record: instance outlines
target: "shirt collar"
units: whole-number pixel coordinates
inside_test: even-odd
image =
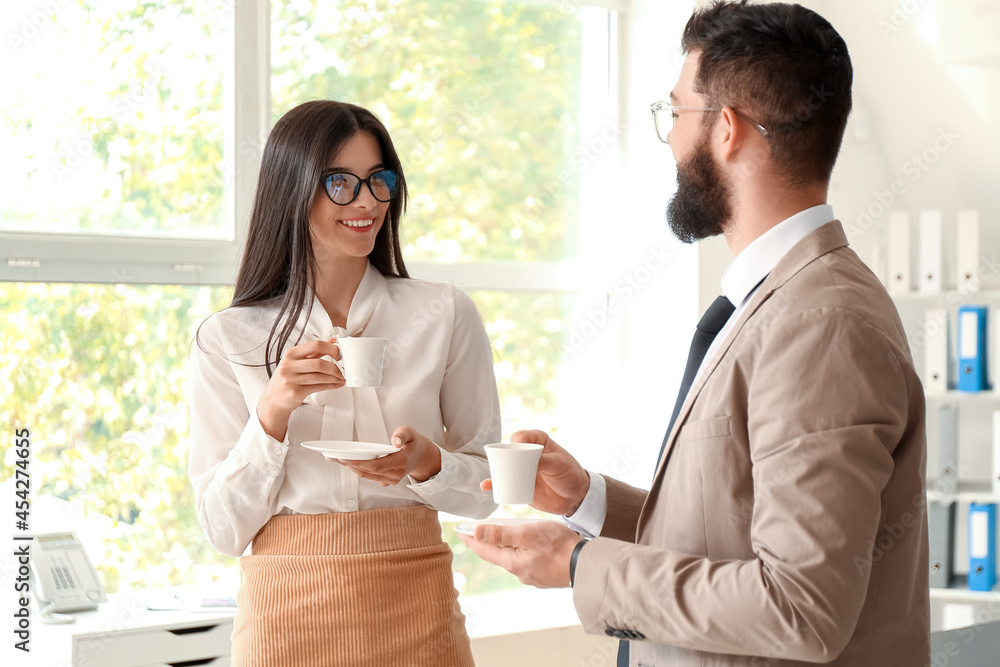
[[[820,227],[834,220],[833,207],[827,204],[821,204],[802,211],[784,220],[757,238],[738,255],[734,259],[722,277],[721,283],[723,294],[738,308],[755,291],[755,287],[763,280],[791,248],[808,235]]]

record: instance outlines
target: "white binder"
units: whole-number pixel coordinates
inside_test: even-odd
[[[1000,496],[1000,411],[994,411],[993,416],[992,458],[992,494]]]
[[[954,404],[946,403],[940,405],[938,409],[939,424],[937,479],[934,489],[943,494],[956,494],[958,490],[959,467],[958,418],[958,407]]]
[[[975,209],[964,209],[958,211],[957,228],[956,287],[959,292],[978,292],[980,288],[980,278],[979,273],[980,259],[979,212]]]
[[[923,293],[939,293],[942,288],[942,225],[941,212],[937,210],[923,210],[920,216],[919,263],[919,291]]]
[[[925,311],[923,331],[925,335],[924,356],[924,372],[923,381],[925,392],[929,394],[942,394],[948,391],[949,383],[949,324],[948,309],[930,309]]]
[[[910,259],[910,224],[909,213],[904,211],[894,211],[889,214],[888,227],[888,290],[892,293],[907,293],[911,291]]]

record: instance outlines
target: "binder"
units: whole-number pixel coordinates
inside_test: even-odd
[[[930,574],[930,587],[948,588],[951,584],[954,572],[953,562],[956,507],[956,501],[933,501],[928,504],[928,535]]]
[[[942,394],[948,391],[949,383],[949,319],[947,309],[930,309],[925,311],[923,331],[925,335],[924,356],[924,374],[923,381],[925,392],[929,394]]]
[[[985,390],[987,386],[987,330],[988,308],[981,306],[960,306],[958,312],[958,353],[959,361],[957,387],[958,391],[973,392]]]
[[[910,224],[909,213],[904,211],[892,211],[889,216],[888,225],[888,291],[892,293],[910,293]]]
[[[956,288],[961,292],[978,292],[981,284],[979,275],[980,255],[979,217],[977,209],[964,209],[958,211],[957,229]]]
[[[941,212],[937,210],[926,210],[921,212],[920,219],[919,268],[919,291],[923,293],[939,293],[942,288],[942,258],[941,254],[942,242],[942,227]]]
[[[997,503],[971,503],[969,511],[969,552],[970,564],[968,578],[968,589],[976,591],[990,591],[997,584],[997,540],[996,527]]]
[[[938,409],[938,452],[935,490],[943,494],[957,494],[958,490],[959,467],[958,408],[956,404],[946,403],[940,405]]]
[[[992,493],[996,496],[1000,496],[1000,411],[994,411],[993,416],[992,451]]]

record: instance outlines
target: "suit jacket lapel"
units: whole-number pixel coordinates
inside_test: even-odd
[[[834,220],[811,233],[794,246],[778,263],[765,279],[738,320],[714,355],[707,363],[689,392],[674,425],[654,476],[650,497],[660,482],[660,478],[668,462],[676,438],[700,392],[743,329],[746,323],[775,291],[806,266],[828,252],[849,245],[840,221]]]

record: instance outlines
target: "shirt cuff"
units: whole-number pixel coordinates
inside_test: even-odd
[[[284,441],[278,441],[266,433],[260,423],[256,410],[251,410],[248,422],[235,449],[251,466],[271,475],[277,475],[279,470],[283,467],[285,457],[289,448],[287,432]]]
[[[439,448],[441,459],[441,467],[440,471],[426,480],[419,482],[407,475],[408,487],[422,496],[438,493],[450,489],[455,483],[459,475],[460,466],[455,456],[446,450],[435,444]]]
[[[589,537],[595,537],[600,535],[606,517],[607,507],[607,493],[606,482],[603,476],[589,471],[590,479],[590,485],[586,496],[574,515],[562,517],[564,522],[575,531]]]

